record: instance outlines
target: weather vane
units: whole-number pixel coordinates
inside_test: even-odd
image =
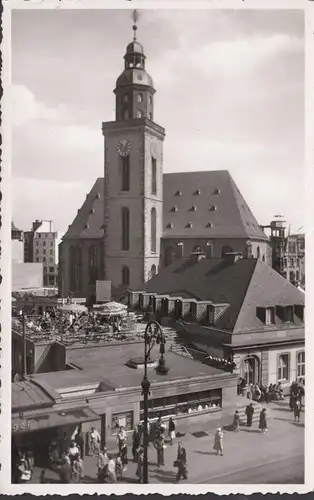
[[[136,9],[132,12],[133,26],[133,37],[134,41],[136,40],[136,36],[137,24],[136,24],[139,18],[139,14],[137,10]]]

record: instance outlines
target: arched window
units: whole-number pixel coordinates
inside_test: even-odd
[[[152,170],[151,172],[152,176],[151,181],[151,193],[155,195],[157,194],[157,163],[155,158],[153,156],[151,159],[151,166]]]
[[[257,246],[257,259],[260,259],[260,248],[261,247]]]
[[[140,92],[137,96],[137,101],[140,103],[144,102],[143,101],[143,94],[141,93]]]
[[[122,165],[121,163],[121,190],[124,191],[129,191],[130,189],[130,155],[121,158]]]
[[[265,255],[262,256],[262,261],[265,262]]]
[[[121,242],[122,250],[126,251],[129,250],[130,224],[130,216],[129,209],[126,207],[122,207],[121,213],[122,225],[121,223],[122,229],[122,234],[121,232],[122,240]]]
[[[91,245],[89,248],[88,258],[89,276],[89,284],[95,284],[95,283],[98,278],[98,249],[95,245]]]
[[[151,210],[151,252],[156,252],[157,250],[157,230],[156,223],[157,225],[156,216],[156,210],[154,206]]]
[[[129,285],[130,281],[130,271],[128,267],[126,266],[125,265],[122,269],[122,284],[126,286]]]
[[[165,267],[169,266],[172,263],[173,259],[173,247],[167,247],[165,251]]]
[[[222,248],[221,254],[223,258],[225,254],[228,253],[232,253],[233,251],[232,247],[228,245],[224,245]]]
[[[81,275],[82,257],[82,253],[80,245],[72,245],[69,250],[70,256],[70,291],[75,292],[79,290],[81,286]]]
[[[155,265],[153,264],[151,267],[150,274],[150,278],[153,278],[157,273],[157,269]]]

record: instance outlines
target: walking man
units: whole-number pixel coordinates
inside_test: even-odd
[[[184,447],[182,442],[179,442],[178,445],[177,459],[175,462],[175,464],[178,468],[176,479],[177,484],[181,478],[182,477],[186,480],[188,479],[187,472],[188,474],[187,467],[187,457],[186,450]]]
[[[213,449],[216,451],[217,455],[220,453],[221,457],[223,454],[223,433],[221,428],[218,428],[216,432],[215,437]]]
[[[157,466],[159,467],[164,465],[164,455],[165,443],[164,434],[161,433],[156,439],[155,443],[155,447],[157,452]]]
[[[175,424],[172,418],[173,417],[170,417],[168,427],[168,432],[171,446],[173,443],[173,438],[174,440],[176,436],[175,431]]]
[[[253,416],[254,412],[254,408],[253,403],[251,403],[246,407],[246,411],[245,411],[247,418],[247,426],[250,427],[252,426]]]
[[[260,429],[262,434],[263,434],[268,431],[266,417],[266,410],[267,409],[263,408],[260,414],[259,425],[259,429]]]

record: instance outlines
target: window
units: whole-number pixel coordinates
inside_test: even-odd
[[[36,240],[36,246],[40,245],[39,244],[38,240],[37,242]]]
[[[128,120],[129,118],[129,111],[126,109],[124,112],[124,119]]]
[[[128,267],[126,266],[125,265],[122,269],[122,284],[125,285],[129,285],[130,281],[130,271]]]
[[[128,94],[124,94],[123,99],[123,100],[125,103],[128,102]]]
[[[289,280],[292,284],[295,280],[295,275],[294,271],[290,271],[289,274]]]
[[[54,266],[50,266],[49,269],[49,271],[50,273],[54,273]]]
[[[130,222],[130,215],[129,210],[127,207],[123,207],[121,212],[122,224],[122,234],[121,232],[122,240],[122,250],[126,251],[129,250],[129,242]]]
[[[142,103],[143,101],[143,94],[139,93],[137,96],[137,99],[138,103]]]
[[[149,96],[149,103],[151,106],[152,102],[152,96]]]
[[[294,317],[293,310],[293,306],[287,306],[285,309],[285,322],[293,322],[293,315]]]
[[[305,352],[303,351],[297,353],[297,363],[296,367],[297,379],[298,380],[302,379],[303,381],[305,378]]]
[[[43,249],[43,254],[46,254],[46,249]]]
[[[55,285],[55,277],[53,276],[49,276],[48,279],[49,285],[53,285],[51,286]]]
[[[266,325],[275,324],[275,311],[274,307],[267,307],[265,310],[265,323]]]
[[[37,256],[36,258],[36,262],[39,262],[39,258]]]
[[[257,254],[257,259],[260,259],[260,248],[261,247],[257,246],[257,252],[256,256]]]
[[[153,264],[151,267],[150,274],[150,278],[153,278],[157,273],[157,269],[155,265]]]
[[[46,241],[43,241],[43,246],[46,246]]]
[[[51,248],[49,253],[51,254],[49,255],[53,255],[53,250]]]
[[[149,115],[149,119],[152,120],[152,113],[150,111]]]
[[[143,116],[143,112],[140,110],[138,110],[137,113],[137,118],[142,118]]]
[[[53,258],[51,256],[49,259],[50,264],[51,263],[53,262]]]
[[[157,193],[157,162],[155,158],[153,157],[151,157],[151,172],[152,176],[151,183],[151,193],[156,195]]]
[[[121,186],[121,190],[124,191],[129,191],[130,189],[130,155],[121,158],[122,165],[121,168],[121,182],[122,180]]]
[[[297,317],[303,322],[304,320],[304,306],[302,305],[295,305],[294,308],[294,312]]]
[[[98,278],[98,250],[97,246],[93,245],[92,244],[89,248],[89,282],[90,284],[94,284]]]
[[[151,210],[151,252],[156,252],[157,250],[157,229],[156,210],[154,206]]]
[[[288,381],[289,379],[289,355],[287,354],[282,354],[278,356],[278,373],[277,375],[278,381]]]
[[[129,412],[117,413],[113,413],[112,416],[112,425],[111,423],[112,430],[112,434],[116,434],[119,432],[119,428],[122,426],[127,431],[132,431],[133,427],[133,411],[127,411]]]
[[[51,241],[50,244],[51,248],[54,244],[53,241]]]
[[[44,256],[43,258],[43,262],[46,262],[46,258]]]
[[[39,249],[36,249],[36,254],[39,254]]]

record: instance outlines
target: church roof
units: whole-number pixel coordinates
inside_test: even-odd
[[[218,171],[210,171],[175,173],[164,174],[164,202],[163,209],[164,227],[163,236],[167,238],[176,237],[191,237],[222,238],[226,237],[258,239],[267,240],[267,236],[262,230],[228,171],[223,169]]]
[[[103,226],[104,222],[104,178],[98,178],[92,188],[78,212],[74,220],[63,237],[62,239],[75,239],[79,238],[88,239],[100,238],[104,236]]]
[[[203,259],[198,262],[192,259],[177,259],[173,264],[162,270],[153,278],[144,284],[142,289],[152,293],[189,297],[202,301],[209,301],[215,304],[230,304],[216,322],[216,328],[231,331],[235,333],[265,328],[265,326],[257,316],[256,307],[295,305],[304,305],[304,295],[293,285],[265,263],[258,259],[240,259],[235,262],[228,259]],[[276,327],[282,327],[281,321],[276,317]]]
[[[241,238],[267,240],[267,236],[263,232],[228,171],[207,171],[203,172],[164,173],[163,181],[163,238],[169,238]],[[62,239],[89,238],[99,238],[103,236],[104,196],[104,178],[98,178],[68,230]]]

